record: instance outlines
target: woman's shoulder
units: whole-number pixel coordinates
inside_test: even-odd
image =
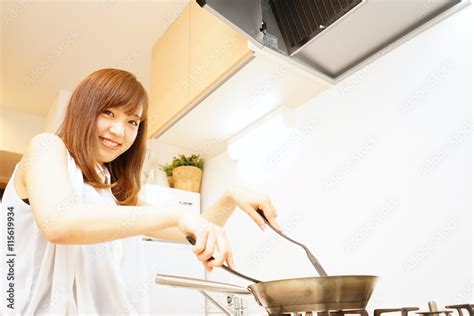
[[[60,137],[51,133],[41,133],[34,136],[29,143],[28,147],[16,168],[16,172],[14,177],[17,191],[22,192],[26,192],[26,175],[30,173],[32,170],[43,169],[48,165],[53,165],[59,167],[61,163],[67,161],[68,152],[64,143]]]
[[[40,158],[44,158],[48,160],[58,160],[67,161],[68,151],[62,139],[58,136],[52,133],[41,133],[36,135],[32,138],[26,151],[20,162],[21,165],[26,165],[22,169],[30,165],[33,160],[43,160]]]
[[[45,132],[46,133],[41,133],[36,135],[32,138],[30,143],[30,147],[37,148],[46,148],[55,147],[59,149],[66,149],[65,145],[62,139],[57,135],[53,133],[49,133]]]

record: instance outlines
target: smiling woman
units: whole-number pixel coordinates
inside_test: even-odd
[[[63,140],[66,147],[80,168],[83,172],[85,182],[97,188],[106,188],[111,186],[102,182],[95,163],[105,164],[106,168],[111,174],[113,186],[112,191],[121,205],[135,205],[138,199],[140,171],[145,157],[146,143],[148,99],[145,90],[132,74],[114,69],[103,69],[92,74],[82,81],[71,96],[70,104],[63,123],[58,134]]]
[[[142,85],[131,73],[116,69],[102,69],[91,74],[82,81],[72,94],[64,120],[57,134],[42,133],[33,138],[25,154],[17,165],[5,190],[2,202],[1,241],[5,259],[0,279],[8,282],[1,299],[0,314],[81,314],[104,315],[149,313],[149,296],[142,292],[153,287],[153,280],[145,278],[147,274],[141,240],[142,235],[186,243],[185,236],[194,236],[196,241],[192,250],[208,271],[225,263],[235,268],[227,236],[222,228],[237,205],[259,225],[263,225],[263,220],[255,210],[262,209],[270,222],[275,225],[275,211],[268,196],[235,189],[227,190],[218,201],[199,215],[189,213],[186,206],[149,206],[139,201],[140,175],[145,153],[148,103],[147,95]]]

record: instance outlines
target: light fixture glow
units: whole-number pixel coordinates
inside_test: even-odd
[[[252,155],[263,155],[280,142],[289,132],[289,125],[291,125],[291,110],[285,107],[280,107],[255,122],[234,136],[229,139],[227,143],[229,156],[234,160],[238,160],[245,156]]]

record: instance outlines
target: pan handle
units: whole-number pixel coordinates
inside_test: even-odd
[[[247,289],[254,297],[256,301],[260,306],[264,307],[264,306],[260,301],[258,295],[256,295],[256,294],[250,286],[248,286]]]
[[[239,277],[250,281],[255,283],[259,283],[262,282],[262,281],[252,278],[241,273],[231,268],[224,264],[221,267],[227,271]],[[196,242],[194,237],[191,235],[187,235],[186,238],[191,245],[195,245]],[[214,257],[211,256],[212,257],[208,259],[210,260],[214,260]]]

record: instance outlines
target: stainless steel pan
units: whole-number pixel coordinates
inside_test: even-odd
[[[328,276],[317,259],[306,246],[290,238],[271,225],[265,216],[262,210],[257,209],[257,211],[271,228],[282,237],[298,245],[304,249],[309,259],[317,271],[321,275],[318,277],[298,278],[263,282],[245,275],[232,269],[225,265],[222,266],[225,270],[255,283],[248,286],[248,290],[253,294],[257,302],[266,309],[269,314],[278,314],[288,312],[323,311],[346,309],[358,309],[365,308],[370,298],[378,278],[377,276],[363,275],[354,275]],[[187,240],[194,245],[195,241],[194,236],[186,236]]]
[[[340,310],[341,309],[362,309],[366,307],[378,277],[374,276],[354,275],[332,276],[301,278],[270,281],[252,284],[245,288],[235,285],[205,280],[182,277],[169,275],[157,274],[154,282],[158,284],[182,287],[205,291],[241,294],[253,294],[258,304],[265,308],[269,314],[277,314],[293,312]]]
[[[258,304],[264,307],[269,314],[278,314],[288,312],[323,311],[346,309],[358,309],[365,308],[370,298],[378,278],[377,276],[363,275],[324,276],[267,281],[263,282],[247,276],[224,265],[221,267],[229,272],[253,282],[247,289],[234,285],[197,279],[158,274],[155,279],[156,283],[160,284],[192,288],[203,290],[242,294],[249,292],[254,296]],[[193,236],[187,236],[189,243],[196,244]]]
[[[269,314],[277,314],[287,312],[320,311],[347,309],[356,309],[365,308],[370,298],[376,283],[378,277],[374,276],[360,275],[343,275],[341,276],[325,276],[280,280],[264,282],[249,285],[248,288],[252,293],[259,304],[265,308]]]

